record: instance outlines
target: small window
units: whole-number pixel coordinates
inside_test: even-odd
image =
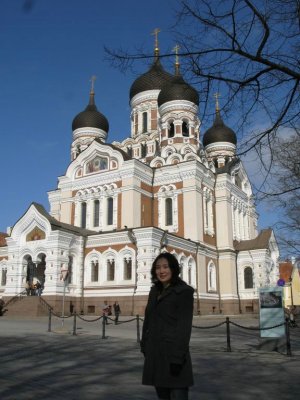
[[[130,259],[128,260],[124,259],[124,280],[131,280],[132,278],[132,260]]]
[[[110,196],[107,200],[107,225],[112,225],[113,223],[113,198],[111,197]]]
[[[110,281],[114,281],[115,277],[115,261],[113,260],[108,260],[107,263],[107,280]]]
[[[186,137],[190,136],[189,135],[189,130],[188,123],[185,121],[183,121],[182,124],[182,135]]]
[[[145,158],[147,154],[147,144],[145,143],[141,145],[141,158]]]
[[[100,204],[99,200],[95,200],[94,203],[94,227],[99,227],[99,218]]]
[[[148,117],[147,112],[143,112],[142,117],[142,133],[146,133],[148,129],[147,125]]]
[[[95,314],[95,306],[93,305],[88,305],[87,309],[87,313],[90,314]]]
[[[98,282],[99,276],[99,266],[98,261],[93,261],[91,267],[91,282]]]
[[[174,128],[174,124],[172,121],[169,126],[168,133],[168,137],[170,138],[174,137],[175,127]]]
[[[168,226],[173,225],[173,201],[171,198],[167,198],[165,204],[165,225]]]
[[[86,228],[86,224],[87,210],[87,206],[86,202],[83,202],[81,205],[81,226],[82,228]]]
[[[253,287],[253,277],[252,268],[250,267],[246,267],[244,271],[244,281],[245,289],[252,289]]]
[[[1,286],[5,286],[7,281],[7,271],[6,269],[2,269],[1,276]]]

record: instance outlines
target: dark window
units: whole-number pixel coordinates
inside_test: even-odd
[[[142,133],[146,133],[148,129],[147,124],[147,112],[143,112],[142,117],[142,122],[143,124],[142,129]]]
[[[7,281],[7,270],[3,269],[2,271],[1,278],[1,286],[5,286]]]
[[[73,282],[73,256],[69,256],[68,269],[68,283],[72,284]]]
[[[171,198],[167,198],[165,204],[165,225],[168,226],[173,225],[173,201]]]
[[[253,288],[253,277],[252,268],[250,267],[246,267],[244,271],[244,281],[245,289],[249,289]]]
[[[109,281],[113,281],[115,278],[115,261],[113,260],[108,260],[107,263],[107,280]]]
[[[93,261],[91,267],[91,280],[92,282],[96,282],[98,281],[99,271],[99,266],[98,261]]]
[[[132,157],[132,147],[128,147],[127,149],[127,153],[129,157]]]
[[[99,200],[95,200],[94,203],[94,227],[99,227],[99,218],[100,204]]]
[[[172,121],[169,126],[168,133],[168,137],[170,138],[174,137],[175,127],[174,128],[174,124]]]
[[[147,154],[147,144],[145,143],[141,145],[141,158],[145,158]]]
[[[109,197],[107,200],[107,225],[112,225],[113,223],[113,198]]]
[[[189,130],[188,123],[185,121],[183,121],[182,124],[182,135],[185,136],[189,136]]]
[[[81,205],[81,226],[82,228],[86,228],[86,217],[87,209],[87,205],[84,201]]]

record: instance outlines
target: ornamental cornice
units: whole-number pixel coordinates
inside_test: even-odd
[[[194,114],[198,114],[198,106],[191,102],[186,100],[174,100],[164,104],[159,107],[159,111],[161,115],[174,111],[176,111],[180,110],[190,112]]]
[[[79,128],[73,132],[73,140],[83,137],[89,136],[92,137],[106,137],[107,133],[104,131],[100,129],[90,127],[92,128]]]
[[[141,103],[148,101],[157,101],[157,100],[160,90],[147,90],[149,91],[144,91],[135,95],[131,100],[131,107],[132,109],[136,107]]]
[[[115,235],[109,234],[107,234],[103,233],[99,235],[93,236],[88,237],[86,245],[86,248],[92,248],[97,247],[110,246],[124,244],[124,246],[130,244],[131,242],[128,237],[128,235],[120,232],[113,234]]]

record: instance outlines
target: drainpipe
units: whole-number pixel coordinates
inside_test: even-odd
[[[84,273],[85,255],[85,250],[87,239],[85,235],[83,238],[83,250],[82,264],[81,289],[80,306],[80,313],[83,314],[84,314],[84,279],[85,275]]]
[[[237,291],[238,301],[239,309],[239,313],[242,314],[241,303],[241,301],[239,291],[238,274],[238,267],[237,262],[238,256],[238,252],[239,251],[235,250],[235,258],[236,274],[236,281]]]
[[[138,252],[136,236],[135,235],[132,228],[129,228],[128,231],[128,235],[129,239],[131,242],[135,247],[136,254],[135,259],[135,277],[134,288],[132,298],[132,308],[131,315],[134,315],[135,303],[135,296],[137,288],[137,270],[138,266],[137,257]]]
[[[197,305],[197,315],[201,315],[200,309],[200,305],[199,288],[199,280],[198,263],[198,252],[200,244],[199,242],[196,242],[196,287]]]

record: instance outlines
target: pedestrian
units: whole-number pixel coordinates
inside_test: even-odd
[[[35,291],[37,296],[41,296],[42,286],[40,282],[38,280],[35,285],[36,289],[36,291]]]
[[[179,277],[180,271],[180,266],[175,256],[169,253],[162,253],[155,258],[151,270],[151,280],[153,285],[150,291],[145,313],[141,344],[141,350],[145,356],[142,381],[143,385],[150,385],[154,386],[159,399],[174,400],[188,400],[189,387],[193,385],[193,376],[191,359],[189,351],[189,344],[191,333],[193,315],[194,289],[188,285]]]
[[[4,316],[3,315],[6,310],[4,310],[4,307],[5,303],[1,295],[0,300],[0,316]]]
[[[118,302],[115,302],[113,305],[114,312],[115,316],[115,324],[118,324],[119,314],[120,316],[121,310]]]

